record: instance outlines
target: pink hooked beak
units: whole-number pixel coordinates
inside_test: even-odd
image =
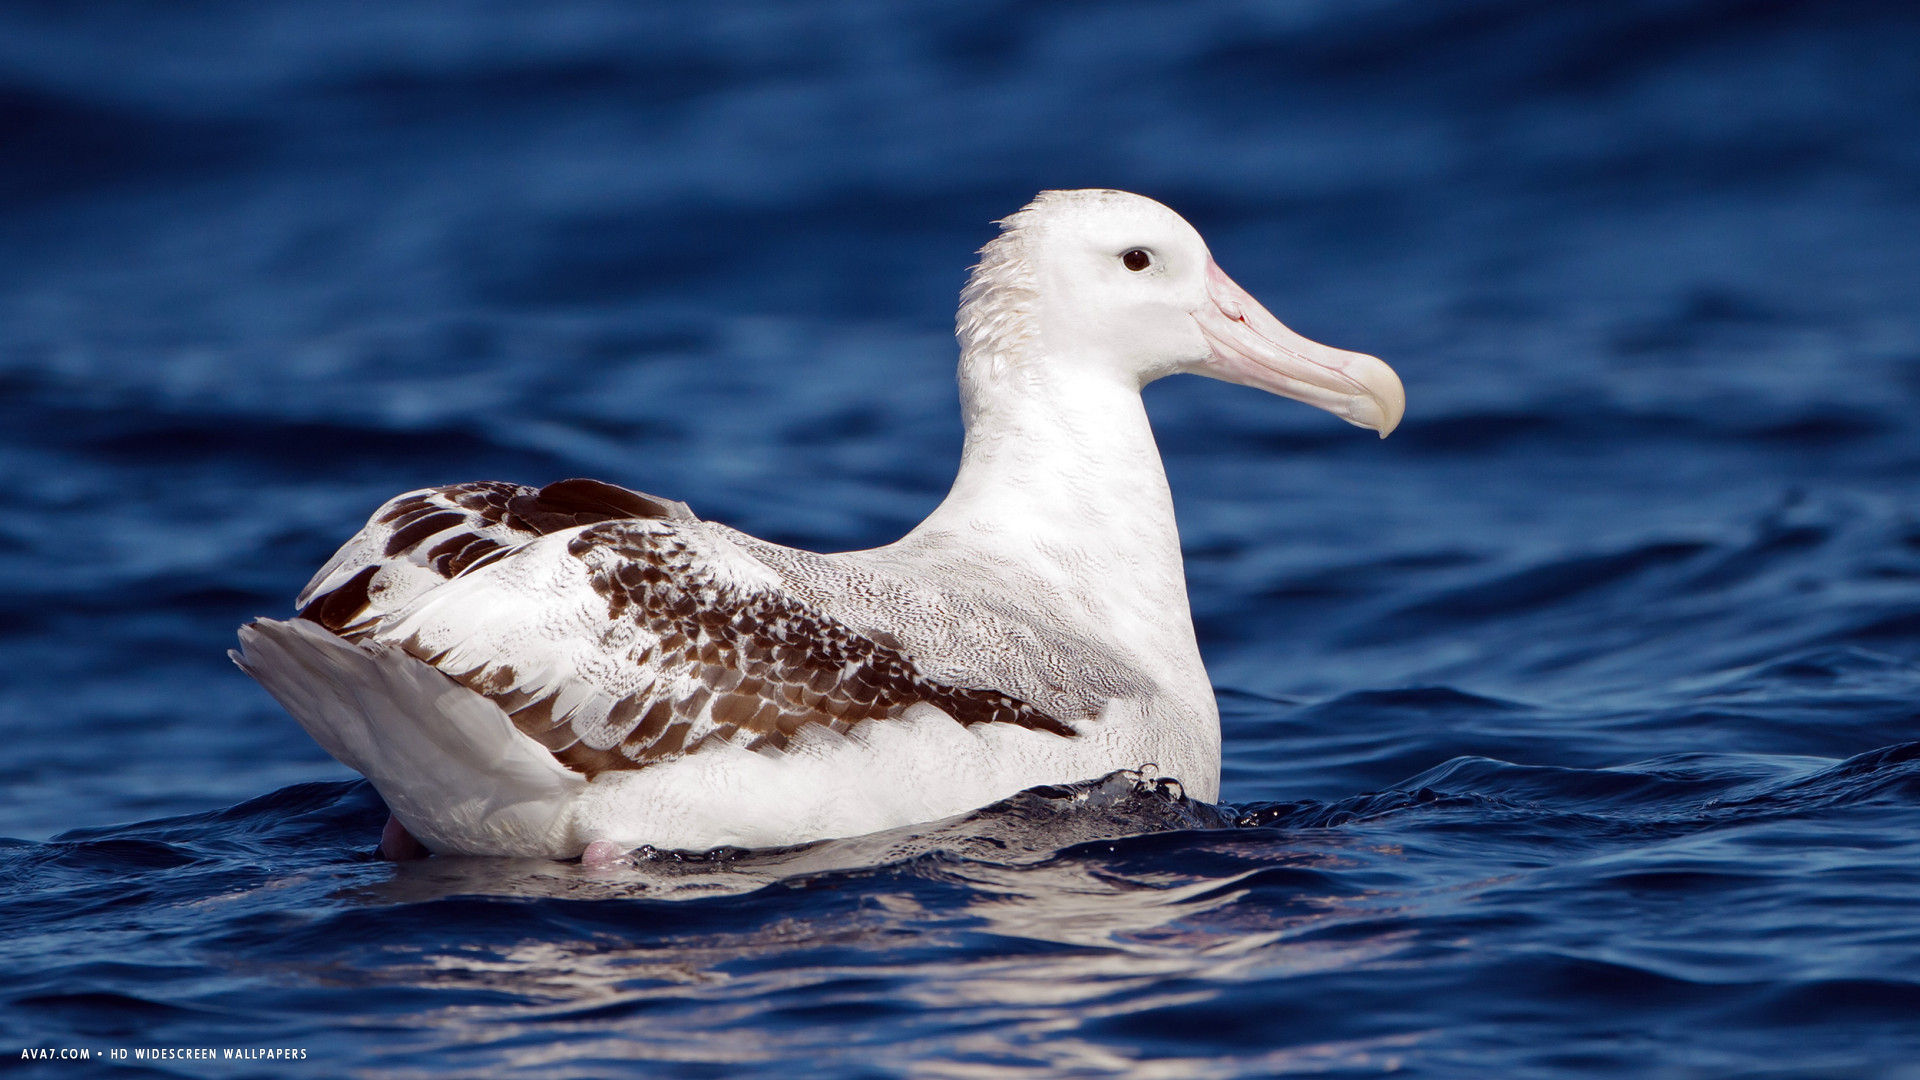
[[[1404,412],[1405,396],[1401,381],[1389,366],[1373,356],[1323,346],[1291,331],[1209,259],[1206,274],[1208,301],[1193,313],[1214,354],[1198,373],[1265,390],[1324,409],[1355,425],[1375,430],[1383,438],[1397,426]]]

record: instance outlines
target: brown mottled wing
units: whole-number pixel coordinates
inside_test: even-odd
[[[522,731],[547,747],[561,762],[587,775],[638,768],[723,743],[771,751],[810,731],[842,733],[861,723],[899,717],[917,705],[931,705],[962,724],[1007,723],[1068,737],[1071,725],[995,690],[951,685],[931,680],[898,646],[855,631],[793,599],[770,570],[698,521],[620,519],[541,537],[505,557],[472,567],[381,622],[371,636],[397,646],[499,704]]]
[[[409,492],[391,499],[311,580],[295,602],[300,615],[352,640],[366,635],[380,619],[455,576],[505,555],[548,533],[593,523],[624,518],[696,520],[684,504],[586,479],[569,479],[538,488],[499,482],[475,482]]]

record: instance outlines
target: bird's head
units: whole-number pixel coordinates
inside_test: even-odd
[[[1001,235],[986,247],[963,294],[957,330],[965,354],[978,354],[995,377],[1033,377],[1032,365],[1046,365],[1144,384],[1167,375],[1186,371],[1249,386],[1311,404],[1384,436],[1398,424],[1404,409],[1404,389],[1391,367],[1371,356],[1321,345],[1292,332],[1219,268],[1198,232],[1177,214],[1151,199],[1117,190],[1047,191],[1003,222]]]

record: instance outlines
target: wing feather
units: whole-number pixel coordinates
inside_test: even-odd
[[[931,704],[962,724],[1009,723],[1062,736],[1075,735],[1074,726],[1010,695],[931,679],[890,634],[858,632],[789,593],[778,573],[679,504],[593,481],[570,480],[538,489],[499,483],[466,484],[407,493],[390,501],[317,575],[300,597],[301,615],[353,641],[393,644],[499,705],[519,730],[585,776],[644,767],[723,742],[774,752],[808,731],[846,733],[860,724],[901,716],[916,705]]]
[[[999,692],[943,685],[923,675],[911,657],[801,604],[785,592],[777,575],[698,523],[626,519],[590,525],[539,538],[506,558],[448,581],[384,620],[372,636],[397,646],[500,704],[518,726],[568,766],[589,775],[648,766],[720,741],[771,752],[809,729],[842,734],[858,724],[902,716],[914,704],[932,704],[962,724],[1011,723],[1068,737],[1072,726]]]
[[[295,601],[301,615],[351,640],[366,634],[380,619],[448,580],[507,555],[541,536],[590,523],[627,518],[697,521],[685,504],[591,480],[571,479],[538,488],[488,481],[417,490],[391,498],[313,577]]]

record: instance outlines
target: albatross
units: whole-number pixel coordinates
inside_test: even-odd
[[[333,756],[369,779],[391,811],[382,852],[594,858],[637,848],[769,847],[854,835],[951,816],[1030,788],[1150,766],[1199,799],[1217,800],[1221,757],[1219,713],[1192,624],[1171,494],[1140,394],[1146,383],[1177,372],[1209,376],[1305,402],[1385,437],[1403,416],[1403,386],[1382,360],[1314,343],[1291,331],[1221,270],[1188,222],[1152,199],[1113,190],[1047,191],[1000,223],[962,290],[956,325],[965,437],[958,474],[946,499],[902,540],[870,550],[824,554],[775,545],[695,516],[683,503],[580,478],[537,487],[478,481],[395,496],[320,569],[296,600],[297,617],[248,623],[232,656]]]

